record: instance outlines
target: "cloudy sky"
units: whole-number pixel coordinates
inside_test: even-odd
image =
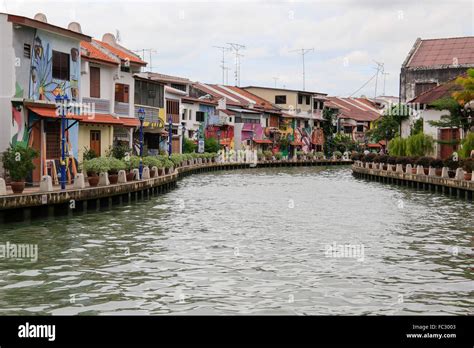
[[[121,44],[132,50],[151,49],[156,51],[152,56],[153,71],[185,77],[201,82],[222,83],[221,51],[213,46],[223,46],[232,41],[246,46],[241,52],[241,86],[256,85],[302,88],[302,56],[290,51],[302,48],[315,48],[306,55],[306,90],[322,92],[332,95],[348,96],[355,92],[376,73],[375,61],[384,63],[386,95],[397,95],[400,66],[417,37],[428,38],[467,36],[474,36],[474,0],[433,0],[419,1],[392,0],[388,1],[366,0],[300,1],[165,1],[100,0],[92,1],[71,0],[55,1],[33,0],[0,0],[0,11],[33,17],[36,12],[43,12],[51,24],[65,26],[72,21],[79,21],[84,33],[100,39],[105,32],[120,32]],[[229,52],[226,57],[229,85],[234,83],[235,57]],[[373,96],[375,92],[375,78],[354,95]],[[382,94],[384,82],[381,73],[378,80],[378,95]],[[144,57],[149,62],[149,53]]]

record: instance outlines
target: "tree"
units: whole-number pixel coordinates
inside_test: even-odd
[[[211,153],[215,153],[219,151],[220,147],[216,138],[210,137],[212,138],[209,138],[205,139],[205,152]]]
[[[334,123],[336,119],[337,115],[337,110],[333,109],[323,108],[323,120],[322,126],[324,137],[324,152],[327,157],[331,156],[335,148],[334,139],[333,139],[335,131]]]
[[[399,121],[392,115],[385,115],[377,119],[374,123],[374,128],[373,128],[367,132],[367,136],[374,142],[377,143],[382,140],[390,140],[394,138],[398,133],[399,125]]]
[[[474,69],[468,69],[466,77],[461,76],[456,79],[455,82],[457,85],[462,87],[462,90],[453,93],[453,97],[459,104],[463,106],[470,101],[474,100]]]
[[[184,140],[183,149],[183,153],[191,153],[195,152],[197,146],[196,145],[193,140],[189,139],[190,138],[185,138]]]

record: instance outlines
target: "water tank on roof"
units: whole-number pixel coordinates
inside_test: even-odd
[[[45,14],[41,13],[37,13],[34,17],[35,20],[40,21],[46,23],[47,23],[47,18]]]
[[[115,45],[116,41],[116,40],[114,35],[110,33],[103,34],[102,41],[111,45]]]
[[[68,25],[68,29],[75,32],[80,33],[82,33],[81,25],[77,22],[72,22]]]

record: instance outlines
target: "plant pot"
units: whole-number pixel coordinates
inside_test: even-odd
[[[134,179],[135,174],[132,172],[130,172],[126,174],[126,176],[127,182],[135,180]]]
[[[464,176],[464,180],[469,181],[471,181],[472,177],[472,173],[466,173],[465,171]]]
[[[154,178],[156,174],[156,171],[154,170],[150,170],[150,178]]]
[[[91,176],[88,176],[88,178],[89,186],[94,187],[96,187],[98,185],[99,181],[99,176],[95,175]]]
[[[442,169],[440,168],[436,168],[435,171],[436,176],[440,176],[439,177],[442,175]]]
[[[426,176],[427,175],[429,174],[429,168],[424,168],[424,172]]]
[[[412,168],[412,174],[416,174],[417,173],[417,169],[416,168]]]
[[[117,184],[118,180],[118,174],[109,174],[108,177],[110,184],[113,185]]]
[[[25,186],[25,182],[23,181],[12,181],[11,183],[11,187],[14,194],[21,194],[24,190]]]
[[[456,172],[453,170],[448,170],[448,174],[449,178],[455,178],[455,176]]]

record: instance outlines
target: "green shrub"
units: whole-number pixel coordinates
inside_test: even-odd
[[[110,170],[110,166],[109,159],[105,157],[97,157],[99,158],[94,158],[90,160],[87,160],[83,162],[83,169],[86,173],[91,174],[99,174],[103,172],[107,172]]]
[[[83,152],[83,160],[90,160],[98,157],[94,150],[90,149],[88,149],[85,145]]]
[[[322,152],[316,152],[315,155],[316,158],[319,159],[324,159],[324,153]]]
[[[461,143],[462,147],[459,150],[459,154],[461,158],[466,158],[470,157],[471,151],[473,151],[474,149],[474,132],[468,132],[466,136],[462,141]]]
[[[197,146],[194,141],[188,138],[186,138],[184,139],[183,148],[183,153],[192,153],[196,151],[197,147]]]
[[[431,167],[435,168],[440,169],[444,166],[443,161],[440,159],[433,159],[431,162]]]
[[[108,165],[109,169],[108,170],[109,174],[117,174],[119,170],[124,170],[126,169],[126,165],[125,162],[119,159],[113,157],[110,157],[106,158]]]
[[[263,152],[262,151],[258,151],[257,154],[258,161],[259,160],[263,160],[264,156]]]
[[[401,165],[405,166],[411,162],[409,158],[405,156],[401,156],[397,157],[390,157],[389,160],[392,161],[387,163],[391,164],[403,164]],[[393,161],[394,161],[394,163],[390,163]]]
[[[419,133],[408,137],[406,140],[406,154],[409,156],[425,156],[432,152],[434,145],[434,141],[432,137],[423,133]]]
[[[163,163],[163,167],[166,168],[170,168],[174,167],[174,163],[170,160],[168,159],[164,159]]]
[[[424,168],[428,168],[433,160],[433,158],[432,157],[428,157],[424,156],[425,157],[420,157],[416,162],[416,163],[414,164],[423,166]]]
[[[400,137],[396,137],[389,142],[388,146],[389,154],[393,156],[406,156],[406,139]]]
[[[35,169],[35,165],[33,163],[33,159],[38,156],[38,152],[31,148],[23,145],[19,143],[15,144],[16,145],[11,145],[3,154],[3,158],[2,158],[4,169],[8,171],[10,175],[12,181],[21,181],[25,180],[29,173]]]
[[[282,152],[277,152],[275,153],[275,157],[277,160],[281,160],[283,157]]]
[[[107,151],[106,153],[107,157],[114,157],[114,158],[122,160],[127,154],[131,154],[132,153],[132,149],[125,145],[119,145],[111,146]]]
[[[342,158],[342,154],[341,151],[336,151],[332,154],[338,159]]]
[[[184,159],[184,157],[180,154],[175,153],[171,155],[169,159],[176,165],[179,165]]]
[[[215,152],[219,151],[220,147],[216,138],[211,138],[213,137],[205,139],[205,145],[204,143],[205,152]]]
[[[474,158],[465,158],[467,159],[463,159],[461,163],[462,163],[462,169],[468,173],[472,173],[474,170]]]
[[[444,160],[444,166],[449,168],[451,170],[456,170],[460,165],[459,161],[454,161],[452,156],[450,156],[450,157]]]
[[[374,159],[377,155],[374,153],[370,153],[368,154],[363,156],[363,157],[362,161],[364,162],[368,162],[370,163],[374,161]]]
[[[271,160],[273,156],[273,155],[272,151],[267,151],[269,150],[263,152],[263,153],[266,160]]]
[[[158,168],[162,168],[163,166],[163,164],[161,160],[156,156],[148,156],[143,158],[143,164],[151,169],[154,165],[155,166]]]

